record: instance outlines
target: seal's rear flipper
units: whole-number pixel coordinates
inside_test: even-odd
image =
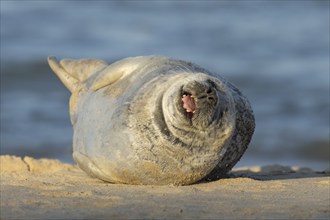
[[[95,73],[100,71],[107,67],[108,64],[105,61],[93,59],[84,59],[76,60],[68,59],[64,59],[59,62],[58,63],[57,59],[53,56],[48,57],[48,62],[51,68],[60,79],[67,88],[68,88],[72,94],[77,87],[88,78]]]

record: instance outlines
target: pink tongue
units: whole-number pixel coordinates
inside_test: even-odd
[[[195,110],[195,103],[194,98],[189,95],[185,95],[185,97],[184,95],[182,99],[183,103],[183,108],[186,109],[187,112],[194,112]]]

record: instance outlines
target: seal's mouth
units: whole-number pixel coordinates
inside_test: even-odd
[[[196,108],[195,97],[193,95],[187,94],[183,94],[182,98],[183,106],[183,108],[187,111],[185,112],[191,113],[195,113]]]

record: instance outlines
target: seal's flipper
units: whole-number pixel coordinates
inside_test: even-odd
[[[130,57],[116,62],[112,64],[100,72],[100,73],[93,82],[93,84],[92,89],[95,91],[113,83],[127,76],[132,73],[137,69],[142,66],[148,65],[146,64],[154,57],[148,56],[146,57]]]
[[[48,63],[51,68],[54,72],[60,79],[64,85],[68,88],[71,93],[77,88],[80,82],[79,81],[79,80],[74,77],[64,70],[57,60],[54,56],[50,56],[49,58],[48,56]]]
[[[72,94],[79,84],[80,84],[92,75],[97,72],[107,67],[107,63],[101,60],[91,59],[82,59],[78,60],[64,59],[58,62],[56,58],[52,56],[48,57],[48,62],[51,68],[56,74],[67,88],[68,88]]]

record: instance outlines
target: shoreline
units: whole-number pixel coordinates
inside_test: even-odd
[[[7,156],[0,156],[1,167],[1,219],[50,219],[150,219],[276,219],[328,219],[330,215],[330,185],[329,170],[322,172],[316,172],[308,168],[280,166],[281,165],[244,167],[233,169],[227,178],[209,182],[202,182],[186,186],[153,186],[113,184],[89,177],[76,166],[63,163],[57,160],[43,159],[34,159],[30,157]]]

